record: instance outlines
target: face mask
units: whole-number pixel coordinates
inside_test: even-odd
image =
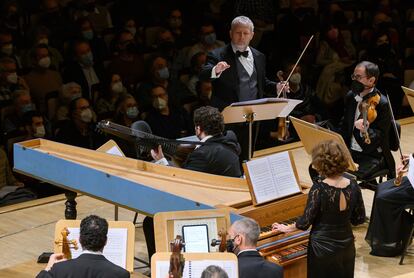
[[[89,67],[93,66],[93,56],[92,52],[88,52],[90,53],[85,54],[80,57],[80,61],[84,66]]]
[[[167,67],[165,67],[159,70],[158,71],[159,77],[162,79],[169,79],[169,71]]]
[[[84,123],[90,123],[92,121],[93,115],[91,109],[88,108],[88,109],[83,110],[80,115],[81,119]]]
[[[240,247],[234,244],[234,239],[237,237],[235,237],[232,239],[227,240],[226,245],[227,252],[231,252],[237,255],[239,248]]]
[[[213,45],[216,41],[216,33],[213,33],[209,34],[205,36],[204,35],[204,39],[205,43],[209,45]]]
[[[46,133],[45,128],[43,125],[42,126],[38,126],[35,128],[34,137],[36,137],[40,138],[44,137]]]
[[[94,34],[92,30],[88,30],[90,31],[83,31],[82,33],[83,37],[87,40],[92,40],[94,36]]]
[[[1,52],[8,56],[12,55],[13,53],[13,44],[6,44],[8,45],[4,45],[1,49]]]
[[[157,98],[153,101],[153,107],[158,110],[162,110],[166,108],[167,106],[167,101],[159,97]]]
[[[7,81],[12,84],[17,84],[18,80],[18,78],[17,73],[9,73],[11,74],[7,75]]]
[[[41,68],[45,68],[45,69],[49,68],[50,64],[51,64],[51,60],[50,57],[45,57],[41,58],[38,62],[38,64]]]
[[[295,73],[291,75],[290,82],[294,83],[295,84],[300,84],[301,82],[301,74],[299,73]]]
[[[365,85],[360,82],[356,80],[352,80],[351,86],[351,90],[356,94],[359,94],[364,91],[365,87]]]
[[[121,93],[125,90],[124,89],[123,85],[121,81],[117,81],[119,82],[115,82],[112,86],[112,88],[111,88],[114,93]]]
[[[33,111],[35,110],[34,105],[31,103],[27,104],[26,104],[21,107],[21,113],[24,114],[28,112]]]
[[[136,30],[137,32],[136,27],[126,27],[126,31],[127,29],[134,37],[136,34]]]
[[[131,119],[135,119],[138,116],[139,112],[138,108],[135,106],[133,107],[131,107],[127,108],[126,113],[127,117]]]
[[[47,38],[42,38],[44,39],[40,39],[38,42],[38,44],[43,44],[48,45],[49,42]]]
[[[71,95],[70,96],[70,101],[73,101],[74,100],[82,97],[82,93],[81,92]]]
[[[171,27],[174,28],[179,28],[182,24],[182,19],[173,18],[172,20],[171,18],[169,22]]]

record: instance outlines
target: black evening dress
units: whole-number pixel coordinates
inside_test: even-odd
[[[407,238],[412,226],[413,217],[404,209],[408,205],[414,205],[414,190],[408,178],[404,177],[400,186],[394,186],[394,180],[387,181],[379,185],[377,190],[371,215],[370,222],[367,232],[366,239],[372,248],[371,255],[393,257],[401,254],[404,244],[403,240]]]
[[[316,278],[332,277],[339,278],[343,278],[354,277],[354,266],[355,256],[354,237],[352,231],[351,224],[356,225],[363,223],[365,219],[365,210],[361,192],[355,181],[351,181],[347,187],[343,188],[337,188],[320,181],[316,181],[313,185],[308,195],[308,199],[304,214],[296,223],[297,228],[303,230],[307,229],[312,225],[308,247],[307,266],[307,277]],[[340,208],[340,200],[343,192],[342,200],[347,202],[342,211]]]

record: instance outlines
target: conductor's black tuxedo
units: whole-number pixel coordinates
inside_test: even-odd
[[[363,137],[358,129],[354,128],[355,116],[356,109],[358,109],[355,95],[351,90],[345,97],[345,107],[344,116],[341,127],[341,133],[347,146],[351,148],[351,143],[352,135],[354,135],[355,139],[361,148],[362,152],[351,151],[353,157],[356,163],[358,163],[360,170],[356,173],[359,177],[364,178],[374,174],[372,173],[379,169],[371,169],[378,160],[381,162],[382,166],[388,168],[390,173],[387,177],[391,178],[395,176],[395,163],[390,150],[389,138],[391,130],[391,114],[388,103],[387,98],[375,88],[373,91],[364,97],[364,100],[375,94],[380,94],[380,100],[378,105],[376,105],[377,117],[369,126],[368,131],[371,142],[370,144],[366,144]]]
[[[283,268],[278,265],[265,260],[257,251],[251,250],[253,251],[247,251],[239,253],[238,258],[239,278],[249,278],[253,277],[258,278],[283,278]]]
[[[52,268],[48,271],[42,270],[37,276],[37,278],[49,278],[53,277],[66,278],[73,278],[77,277],[88,278],[123,278],[130,277],[130,273],[126,270],[114,264],[106,259],[103,255],[89,254],[81,254],[78,258],[66,261],[55,263]]]
[[[224,61],[231,67],[222,72],[219,78],[212,79],[213,92],[212,93],[211,105],[221,110],[222,110],[227,106],[234,102],[239,102],[238,98],[240,87],[239,88],[240,81],[237,70],[236,59],[238,59],[233,51],[231,44],[229,44],[221,48],[218,48],[208,53],[206,64],[204,65],[200,74],[200,80],[209,80],[211,77],[211,73],[214,66],[220,61]],[[257,73],[257,87],[258,91],[257,98],[268,96],[276,97],[276,83],[266,78],[266,57],[260,52],[250,46],[250,50],[252,51],[256,73]]]

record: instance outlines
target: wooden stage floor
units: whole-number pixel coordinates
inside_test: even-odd
[[[41,200],[37,200],[0,209],[0,277],[17,277],[21,278],[28,277],[33,277],[46,265],[36,264],[37,257],[43,252],[51,252],[53,248],[54,225],[60,219],[64,218],[64,195],[59,195]],[[376,257],[369,255],[370,248],[364,239],[367,227],[367,223],[353,229],[356,237],[356,247],[357,251],[355,269],[355,278],[365,278],[414,277],[414,255],[407,255],[403,266],[398,265],[399,257],[393,258]],[[91,214],[96,214],[107,219],[114,219],[114,206],[105,202],[85,196],[77,197],[79,219]],[[404,153],[414,152],[414,117],[402,124],[402,148]],[[296,148],[293,152],[299,175],[301,180],[309,183],[310,179],[307,174],[307,170],[310,160],[303,148]],[[136,233],[135,255],[141,259],[148,261],[144,237],[141,227],[137,226]],[[370,214],[373,195],[373,191],[363,190],[364,200],[368,216]],[[135,213],[124,209],[119,209],[119,220],[132,221]],[[132,277],[142,277],[141,273],[148,271],[148,269],[138,269]],[[394,153],[395,159],[399,160],[398,153]],[[137,221],[142,221],[143,216],[141,214]],[[414,244],[410,248],[413,252]]]

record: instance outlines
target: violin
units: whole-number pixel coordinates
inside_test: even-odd
[[[171,242],[170,243],[170,248],[172,252],[171,257],[170,255],[169,276],[171,278],[182,278],[185,264],[185,260],[183,255],[181,251],[185,244],[182,239],[181,235],[177,235],[175,239]]]
[[[227,232],[223,231],[220,231],[218,234],[219,238],[220,238],[219,240],[215,239],[212,239],[211,246],[214,247],[218,245],[219,245],[219,252],[226,252],[227,250]]]
[[[362,132],[366,144],[370,144],[371,140],[369,136],[368,129],[369,124],[373,122],[377,118],[377,114],[376,107],[379,104],[380,100],[380,96],[379,94],[375,94],[362,102],[359,108],[362,115],[364,128]]]

